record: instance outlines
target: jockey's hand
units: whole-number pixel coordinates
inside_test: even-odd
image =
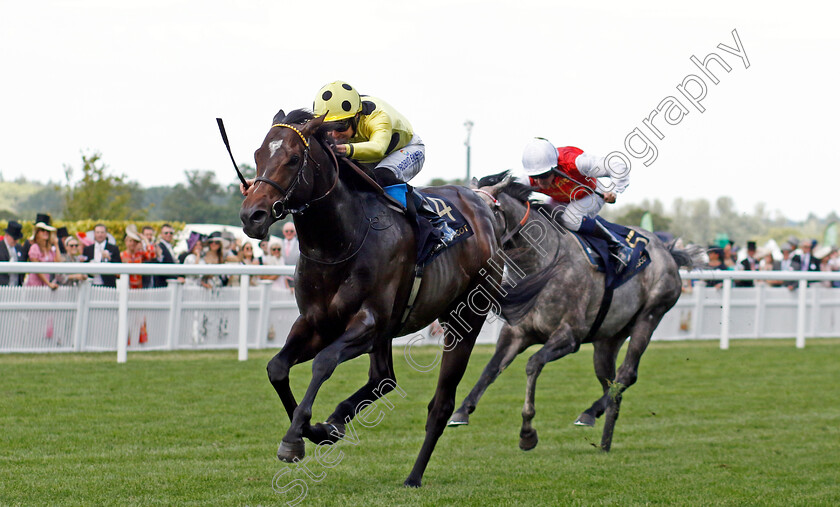
[[[604,201],[607,203],[615,203],[617,197],[616,193],[607,191],[609,192],[604,192]]]
[[[240,190],[242,194],[242,195],[247,197],[249,190],[253,187],[255,180],[256,179],[247,179],[246,181],[248,184],[248,188],[246,189],[245,185],[240,182]]]
[[[336,155],[341,156],[346,156],[348,152],[348,145],[344,144],[337,144],[333,146],[333,149]]]

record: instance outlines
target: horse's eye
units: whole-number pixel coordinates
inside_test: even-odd
[[[290,165],[296,165],[300,160],[300,159],[299,155],[295,154],[291,156],[289,162]]]

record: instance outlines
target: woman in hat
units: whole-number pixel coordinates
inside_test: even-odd
[[[221,233],[217,231],[212,233],[208,238],[208,250],[203,257],[206,264],[224,264],[226,261],[226,252],[229,247],[229,241],[222,237]],[[226,285],[228,280],[227,275],[205,275],[202,279],[202,285],[209,286],[209,288],[221,287]]]
[[[184,258],[183,265],[192,265],[205,264],[203,257],[203,250],[205,238],[203,235],[192,231],[187,241],[188,255]],[[203,282],[200,275],[189,275],[183,278],[185,285],[195,286],[200,284],[200,285],[204,286]],[[208,285],[204,287],[210,288]]]
[[[68,235],[63,240],[64,248],[66,252],[63,257],[65,262],[86,262],[87,258],[82,253],[82,244],[76,236]],[[60,285],[71,286],[78,285],[82,280],[87,280],[88,276],[84,274],[60,274],[56,276],[56,280]]]
[[[151,245],[151,249],[143,247],[143,239],[138,232],[134,224],[130,224],[126,229],[126,234],[125,238],[126,250],[120,253],[120,258],[123,263],[142,263],[156,258],[156,254],[154,249],[154,245]],[[131,289],[143,289],[142,279],[142,275],[136,274],[129,275],[129,285]]]
[[[62,262],[62,257],[58,249],[58,242],[55,228],[39,220],[35,225],[28,256],[29,262]],[[59,285],[51,280],[52,275],[43,273],[33,273],[28,275],[25,284],[27,286],[47,286],[52,290],[57,289]]]

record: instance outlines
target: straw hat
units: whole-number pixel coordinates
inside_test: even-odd
[[[224,238],[221,232],[218,231],[211,233],[207,240],[209,242],[219,242],[222,246],[222,250],[227,250],[230,245],[230,241]]]

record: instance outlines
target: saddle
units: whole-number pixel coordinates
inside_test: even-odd
[[[649,239],[636,231],[620,225],[609,222],[600,217],[594,218],[600,222],[613,233],[626,246],[632,249],[632,254],[629,263],[620,274],[616,274],[615,258],[609,252],[608,244],[605,240],[566,229],[575,239],[592,267],[605,274],[605,288],[610,289],[616,289],[631,279],[647,267],[650,262],[650,258],[646,250]]]

